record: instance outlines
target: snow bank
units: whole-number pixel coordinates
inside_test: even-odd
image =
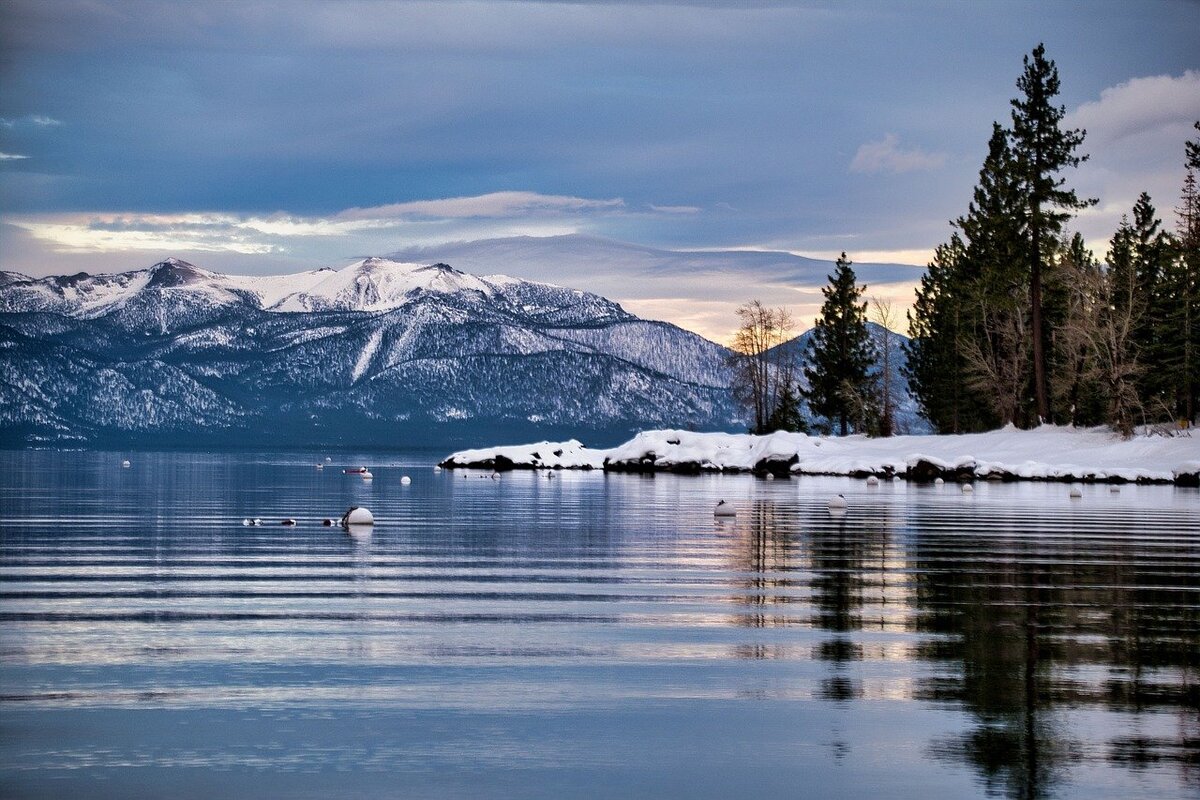
[[[459,451],[442,461],[440,466],[452,468],[462,467],[504,470],[513,468],[592,469],[603,468],[607,450],[589,450],[576,439],[565,442],[555,443],[545,441],[529,445],[507,446]]]
[[[577,441],[476,449],[454,453],[442,462],[444,467],[606,469],[612,471],[662,471],[685,472],[721,471],[840,475],[895,475],[930,480],[938,476],[1067,481],[1164,482],[1195,485],[1200,469],[1200,437],[1148,435],[1125,440],[1108,430],[1048,426],[1026,431],[1011,427],[978,434],[876,438],[857,436],[838,438],[779,432],[765,436],[664,430],[642,432],[624,444],[605,450],[589,450]]]

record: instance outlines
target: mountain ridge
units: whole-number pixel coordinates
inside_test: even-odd
[[[408,264],[368,257],[337,271],[321,270],[259,279],[211,272],[179,259],[165,260],[145,269],[103,276],[7,277],[0,285],[0,442],[11,444],[50,441],[245,439],[269,443],[298,436],[317,443],[377,443],[381,438],[442,444],[490,429],[534,432],[544,426],[613,438],[656,420],[702,427],[736,427],[738,416],[729,395],[723,347],[668,323],[638,319],[607,298],[578,290],[500,275],[475,277],[444,264]],[[53,393],[37,387],[58,385]]]
[[[116,275],[31,277],[6,272],[0,286],[0,444],[136,442],[158,446],[178,442],[357,445],[450,444],[568,434],[603,445],[647,426],[738,431],[746,424],[732,398],[727,348],[667,322],[642,319],[595,293],[501,275],[474,276],[443,263],[424,264],[370,256],[335,271],[327,268],[280,276],[227,276],[175,258]]]

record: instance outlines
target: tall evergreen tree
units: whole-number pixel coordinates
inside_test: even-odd
[[[1200,140],[1185,142],[1185,160],[1186,172],[1181,198],[1181,204],[1177,211],[1177,233],[1178,249],[1172,290],[1181,298],[1178,323],[1184,333],[1181,369],[1182,384],[1180,390],[1178,413],[1192,425],[1196,424],[1200,394],[1200,191],[1197,187],[1197,173],[1200,169]],[[1200,120],[1194,126],[1200,132]]]
[[[1025,198],[1027,233],[1026,267],[1028,271],[1034,393],[1037,417],[1048,421],[1051,413],[1047,377],[1047,331],[1044,324],[1043,289],[1043,270],[1048,246],[1061,235],[1063,225],[1072,212],[1093,204],[1095,200],[1080,200],[1073,190],[1064,189],[1065,179],[1058,175],[1065,167],[1076,167],[1088,157],[1075,155],[1076,148],[1084,141],[1085,130],[1063,130],[1061,126],[1066,107],[1054,105],[1054,98],[1059,94],[1060,82],[1055,62],[1046,59],[1044,45],[1040,43],[1024,61],[1024,70],[1016,85],[1023,96],[1011,100],[1013,148]]]
[[[1134,259],[1134,239],[1133,228],[1124,214],[1117,230],[1110,241],[1108,257],[1108,274],[1113,288],[1110,293],[1110,305],[1112,309],[1124,312],[1132,310],[1136,317],[1140,318],[1145,300],[1139,290]]]
[[[1108,406],[1105,388],[1097,365],[1096,346],[1105,301],[1102,271],[1092,252],[1087,248],[1081,234],[1075,233],[1071,239],[1058,248],[1059,257],[1055,260],[1052,284],[1047,293],[1056,295],[1055,303],[1060,309],[1051,339],[1055,367],[1050,376],[1051,394],[1057,416],[1075,425],[1096,425],[1107,421]]]
[[[962,233],[966,245],[960,276],[966,323],[957,344],[967,364],[965,379],[987,402],[1000,425],[1014,421],[1023,410],[1028,371],[1028,285],[1022,265],[1026,218],[1018,167],[1006,130],[994,123],[988,151],[967,214],[953,223]]]
[[[965,384],[966,365],[958,345],[966,326],[962,276],[966,247],[958,233],[954,233],[949,242],[938,246],[916,291],[916,299],[908,314],[910,340],[904,347],[906,355],[905,377],[925,416],[939,433],[957,433],[977,429],[980,405]]]
[[[1181,381],[1176,355],[1182,350],[1181,331],[1177,328],[1179,300],[1168,283],[1174,244],[1162,228],[1149,194],[1142,192],[1133,209],[1133,221],[1129,232],[1134,284],[1143,312],[1134,331],[1134,340],[1144,369],[1140,387],[1143,402],[1154,417],[1174,412],[1173,388]]]
[[[810,338],[804,371],[809,387],[805,395],[812,410],[831,421],[837,420],[841,436],[848,434],[850,420],[861,415],[860,410],[866,406],[871,387],[870,368],[874,361],[874,349],[866,324],[866,301],[860,301],[867,287],[856,285],[856,277],[849,261],[843,251],[827,286],[821,289],[825,299]]]

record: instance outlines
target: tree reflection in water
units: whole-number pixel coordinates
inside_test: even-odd
[[[911,642],[905,653],[870,656],[914,660],[912,701],[966,711],[974,721],[963,731],[927,742],[926,752],[936,760],[970,765],[989,794],[1022,798],[1050,797],[1075,766],[1099,759],[1132,771],[1175,763],[1184,786],[1200,786],[1200,602],[1200,541],[1166,529],[1151,537],[1142,514],[1098,516],[1064,522],[1030,509],[977,515],[963,509],[915,506],[898,517],[889,505],[878,503],[837,518],[800,502],[755,504],[745,527],[740,567],[748,573],[746,625],[765,628],[797,623],[797,597],[779,591],[810,589],[810,626],[829,634],[812,647],[810,658],[829,665],[813,695],[838,704],[862,700],[867,692],[854,664],[863,660],[869,632],[902,630]],[[741,647],[740,658],[780,657],[763,643]],[[792,617],[770,611],[780,602],[792,603]],[[1085,718],[1091,710],[1107,714],[1106,725]],[[1159,724],[1165,713],[1176,719],[1173,729]]]

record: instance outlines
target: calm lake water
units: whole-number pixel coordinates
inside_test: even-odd
[[[1196,798],[1200,793],[1200,492],[1172,487],[1085,487],[1079,501],[1061,484],[980,484],[970,497],[954,488],[816,478],[768,481],[742,476],[621,475],[433,472],[436,454],[343,456],[320,472],[312,465],[325,455],[2,452],[0,464],[0,795],[16,797],[972,797]],[[354,536],[319,524],[351,505],[368,505],[378,521],[372,535]],[[717,523],[711,509],[721,497],[737,506],[737,519]],[[845,516],[830,516],[825,500],[840,491],[850,500]],[[374,482],[340,474],[342,466],[370,464]]]

